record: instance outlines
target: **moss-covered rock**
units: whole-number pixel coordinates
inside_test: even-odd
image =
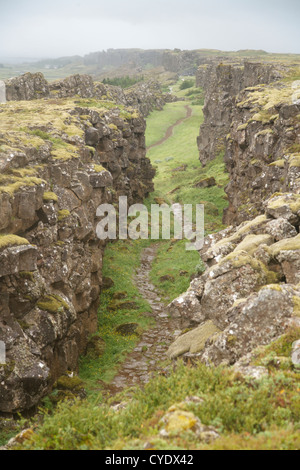
[[[273,237],[267,234],[263,234],[259,235],[249,235],[238,245],[234,251],[245,251],[249,253],[252,256],[260,245],[272,245],[274,241]]]
[[[205,344],[207,340],[214,336],[216,336],[222,331],[217,327],[216,327],[212,321],[208,321],[199,327],[190,331],[187,333],[179,337],[170,347],[167,354],[172,360],[188,352],[192,354],[198,353],[204,349]]]
[[[11,234],[9,235],[0,235],[0,251],[12,246],[16,246],[29,245],[29,244],[28,240],[22,237],[20,237],[16,235]]]
[[[288,194],[276,194],[269,199],[266,204],[266,213],[274,218],[278,218],[282,217],[284,218],[293,225],[299,221],[300,201],[300,194],[286,193]]]
[[[128,336],[135,335],[139,336],[143,333],[143,329],[141,328],[139,324],[135,323],[125,323],[116,327],[116,332],[121,335],[124,336]]]
[[[79,398],[84,400],[86,397],[85,384],[78,376],[70,375],[64,375],[59,378],[54,385],[51,394],[48,396],[53,405],[57,405],[61,402],[66,401],[73,401]]]
[[[292,238],[284,239],[272,245],[269,249],[272,254],[274,257],[278,256],[281,252],[286,251],[291,251],[300,250],[300,235],[296,235],[298,236]]]
[[[106,348],[106,344],[104,340],[99,336],[98,337],[97,335],[92,337],[89,341],[87,345],[86,351],[86,355],[94,359],[96,359],[100,357],[104,354]]]
[[[68,310],[71,308],[70,307],[60,296],[56,295],[49,295],[44,297],[37,302],[37,307],[40,309],[48,312],[54,314],[63,312],[64,310]]]

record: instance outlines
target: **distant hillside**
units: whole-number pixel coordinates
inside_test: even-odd
[[[22,64],[19,58],[15,63],[9,59],[0,61],[4,65],[0,69],[0,79],[4,80],[28,72],[42,72],[48,80],[57,80],[75,74],[88,74],[99,80],[118,77],[129,76],[155,75],[166,73],[185,75],[195,75],[198,67],[202,65],[218,62],[251,60],[291,62],[300,60],[300,55],[286,54],[274,54],[261,50],[222,51],[211,49],[184,50],[176,49],[172,50],[162,49],[145,50],[141,49],[109,49],[105,51],[98,51],[82,56],[77,55],[73,56],[31,61],[25,58]]]

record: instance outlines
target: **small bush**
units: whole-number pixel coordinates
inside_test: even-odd
[[[124,77],[108,78],[104,79],[102,83],[106,85],[118,86],[119,87],[123,88],[127,88],[132,86],[144,80],[144,76],[139,77],[135,77],[125,76]]]
[[[194,87],[194,80],[185,80],[181,83],[180,88],[180,90],[183,90]]]

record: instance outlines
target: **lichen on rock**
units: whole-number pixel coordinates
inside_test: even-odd
[[[97,330],[97,312],[102,282],[102,259],[105,243],[97,238],[96,227],[99,220],[96,214],[97,207],[102,203],[117,204],[119,195],[127,196],[129,204],[140,202],[153,190],[153,177],[155,172],[146,156],[144,132],[146,123],[140,113],[128,108],[122,92],[114,94],[118,101],[101,99],[105,89],[94,83],[90,77],[77,76],[49,85],[41,74],[27,74],[7,82],[7,103],[0,105],[1,119],[0,174],[0,340],[6,343],[7,366],[0,368],[0,412],[15,413],[34,407],[51,388],[56,380],[67,371],[77,371],[79,355],[91,349],[90,336]]]

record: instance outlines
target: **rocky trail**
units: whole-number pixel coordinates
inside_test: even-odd
[[[165,135],[162,139],[148,147],[147,146],[147,150],[149,150],[162,144],[168,140],[173,134],[173,129],[183,123],[186,119],[189,119],[192,115],[192,110],[189,105],[187,105],[185,106],[186,112],[187,112],[186,117],[180,119],[174,124],[170,126],[167,130]]]
[[[105,386],[105,392],[112,396],[120,392],[126,388],[145,385],[154,376],[160,373],[166,373],[163,363],[168,360],[167,353],[170,346],[181,333],[180,319],[171,318],[167,312],[166,306],[162,301],[159,294],[150,279],[150,273],[152,264],[155,259],[159,245],[156,243],[147,248],[142,252],[140,268],[137,271],[134,281],[144,299],[150,304],[152,311],[149,315],[155,320],[155,326],[147,331],[141,336],[140,341],[134,350],[127,357],[125,361],[121,366],[117,374],[109,385]],[[147,148],[157,147],[167,141],[173,134],[173,129],[181,124],[192,115],[192,110],[189,105],[185,105],[186,117],[179,120],[168,128],[164,138]]]
[[[169,317],[166,308],[154,286],[150,280],[150,272],[152,264],[156,256],[158,244],[154,244],[143,251],[141,259],[141,265],[136,274],[135,279],[136,284],[141,294],[151,306],[152,312],[148,315],[155,319],[156,323],[154,327],[146,331],[141,337],[139,343],[121,366],[117,374],[109,385],[104,390],[112,396],[121,391],[125,388],[145,385],[153,375],[166,372],[162,363],[168,359],[166,354],[168,349],[171,344],[181,333],[180,326],[180,321]]]

